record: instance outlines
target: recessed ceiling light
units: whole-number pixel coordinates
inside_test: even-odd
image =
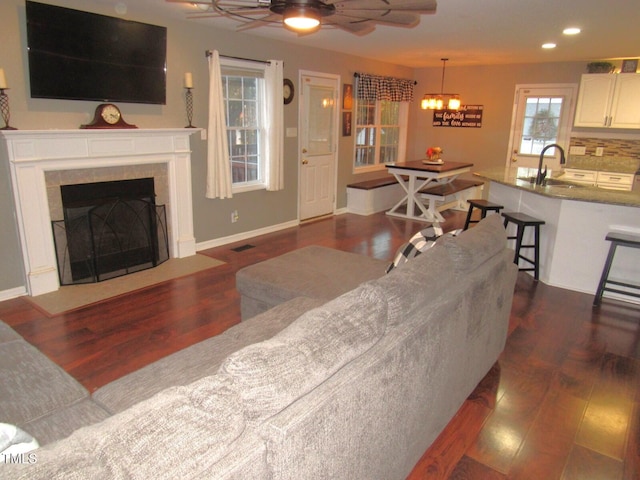
[[[568,35],[576,35],[580,33],[581,31],[581,29],[576,27],[568,27],[570,28],[566,28],[563,30],[563,34]]]
[[[542,45],[543,50],[544,49],[551,49],[556,48],[556,44],[554,43],[546,43]]]

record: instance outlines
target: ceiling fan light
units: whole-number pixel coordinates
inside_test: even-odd
[[[302,31],[307,32],[317,28],[320,26],[320,14],[313,9],[302,7],[294,7],[296,8],[291,8],[284,12],[283,19],[285,26],[295,31]]]

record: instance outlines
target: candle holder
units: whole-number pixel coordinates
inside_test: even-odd
[[[186,87],[185,97],[186,109],[188,124],[185,128],[197,128],[192,124],[193,114],[193,99],[192,88]]]
[[[5,126],[0,129],[1,130],[16,130],[16,128],[9,126],[10,114],[10,110],[8,96],[4,91],[8,89],[0,89],[0,110]]]

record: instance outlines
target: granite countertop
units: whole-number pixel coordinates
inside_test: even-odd
[[[573,188],[568,188],[564,186],[542,186],[536,185],[527,180],[521,180],[520,177],[528,177],[534,169],[512,167],[514,168],[499,168],[473,172],[475,176],[536,194],[554,198],[597,203],[609,204],[636,207],[640,207],[640,191],[620,191],[581,185],[577,185]],[[561,178],[562,172],[552,172],[551,178]]]

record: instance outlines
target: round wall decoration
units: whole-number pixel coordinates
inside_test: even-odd
[[[294,97],[295,91],[294,86],[291,80],[286,78],[283,81],[283,91],[284,103],[285,105],[291,103]]]

